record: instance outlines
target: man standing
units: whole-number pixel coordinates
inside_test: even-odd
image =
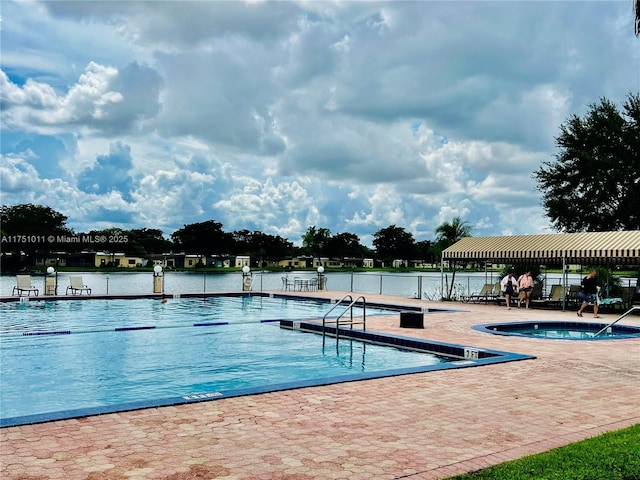
[[[582,281],[582,288],[578,295],[583,302],[577,314],[580,317],[584,316],[582,314],[588,305],[592,304],[594,309],[594,318],[600,318],[598,315],[598,304],[597,297],[598,289],[596,271],[592,270]]]

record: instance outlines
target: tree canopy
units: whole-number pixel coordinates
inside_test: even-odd
[[[378,257],[383,260],[390,261],[394,259],[402,259],[413,258],[415,251],[415,243],[413,235],[403,228],[393,225],[379,230],[374,235],[373,244],[376,250]]]
[[[329,240],[331,236],[330,230],[327,228],[317,228],[315,225],[310,227],[302,237],[302,245],[312,257],[319,258],[325,254]]]
[[[223,224],[212,220],[186,225],[172,234],[171,237],[175,245],[189,254],[208,255],[223,253],[228,252],[231,248],[232,238],[230,234],[223,231]]]
[[[560,150],[555,156],[556,160],[546,162],[533,174],[538,182],[538,189],[543,193],[543,206],[555,229],[562,232],[631,230],[640,229],[640,95],[629,94],[621,112],[613,103],[603,98],[599,104],[593,104],[584,118],[574,115],[560,127],[560,134],[555,141]]]
[[[37,236],[62,235],[70,235],[74,232],[66,226],[67,217],[47,206],[28,204],[22,204],[11,206],[0,206],[0,231],[2,235],[33,235]]]

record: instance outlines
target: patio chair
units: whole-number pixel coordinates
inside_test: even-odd
[[[91,295],[92,289],[88,287],[88,286],[84,284],[81,276],[69,276],[70,284],[68,287],[67,285],[66,294],[68,295],[70,291],[72,296],[77,294],[82,295],[82,292],[87,292],[87,295]]]
[[[293,282],[291,282],[286,276],[282,276],[284,277],[281,277],[282,281],[282,286],[281,291],[287,291],[293,289]]]
[[[39,289],[32,285],[31,276],[29,275],[21,274],[16,276],[16,286],[13,287],[12,296],[16,294],[21,297],[23,292],[26,292],[29,297],[32,291],[36,297],[39,293]]]

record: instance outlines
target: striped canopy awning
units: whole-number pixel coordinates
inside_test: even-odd
[[[546,265],[568,263],[587,265],[601,264],[616,265],[640,265],[640,230],[633,231],[589,232],[558,234],[482,237],[468,237],[462,239],[442,252],[442,260],[481,261],[493,261],[503,263],[538,263]]]

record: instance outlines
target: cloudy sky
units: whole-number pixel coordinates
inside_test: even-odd
[[[184,225],[214,219],[227,231],[247,229],[283,236],[297,244],[310,226],[329,228],[332,234],[351,231],[369,246],[374,232],[392,225],[403,227],[418,240],[432,240],[437,226],[459,215],[472,226],[474,236],[550,232],[532,174],[542,163],[553,159],[559,127],[573,114],[582,115],[604,96],[620,106],[629,93],[640,91],[640,40],[633,35],[633,1],[300,1],[146,1],[1,1],[1,204],[44,204],[68,216],[68,225],[79,232],[95,228],[160,228],[167,235]]]

